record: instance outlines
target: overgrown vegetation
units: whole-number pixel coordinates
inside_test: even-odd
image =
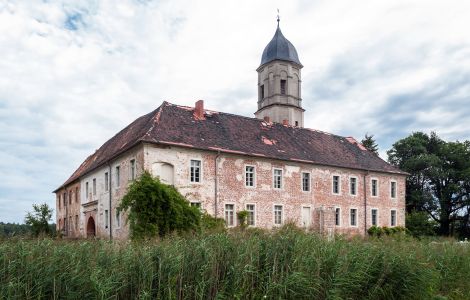
[[[31,226],[31,232],[34,236],[38,236],[41,234],[47,235],[51,235],[52,231],[48,223],[52,218],[53,209],[52,209],[45,203],[41,204],[33,204],[33,212],[28,212],[25,218],[25,224]]]
[[[83,241],[26,240],[10,239],[0,243],[0,299],[213,299],[447,299],[470,299],[470,247],[453,242],[431,243],[427,241],[418,241],[402,235],[368,240],[359,239],[347,240],[339,238],[331,242],[319,237],[291,227],[272,232],[250,229],[219,233],[179,236],[171,235],[161,240],[135,242]]]
[[[387,236],[401,234],[405,234],[409,231],[404,227],[400,226],[392,227],[382,226],[384,227],[376,226],[371,226],[368,230],[368,234],[371,236],[379,237],[387,235]]]

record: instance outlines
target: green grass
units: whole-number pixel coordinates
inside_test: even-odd
[[[182,237],[174,236],[158,241],[139,243],[99,241],[24,240],[14,239],[0,241],[0,299],[470,299],[470,246],[464,246],[451,242],[436,243],[401,237],[392,239],[355,239],[349,240],[338,238],[331,242],[317,236],[290,228],[285,228],[276,232],[252,231],[208,234]]]

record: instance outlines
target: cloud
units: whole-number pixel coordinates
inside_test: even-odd
[[[197,99],[205,99],[207,108],[250,116],[257,110],[257,71],[262,51],[274,33],[276,8],[280,8],[283,34],[296,46],[303,66],[303,101],[307,126],[361,139],[365,132],[376,134],[383,155],[393,142],[416,130],[435,130],[445,139],[469,139],[469,111],[470,33],[466,30],[470,25],[467,14],[470,4],[461,2],[451,4],[440,1],[295,1],[287,3],[283,1],[124,1],[114,2],[90,0],[77,2],[61,1],[19,2],[6,0],[0,4],[0,48],[2,52],[0,63],[0,221],[21,222],[32,203],[45,202],[55,206],[55,198],[51,192],[67,178],[89,154],[133,120],[159,106],[163,100],[191,106]]]

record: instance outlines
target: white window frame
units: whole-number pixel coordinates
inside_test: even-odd
[[[87,180],[85,184],[85,189],[86,199],[89,199],[89,183]],[[65,197],[64,198],[65,200]],[[65,201],[64,202],[65,204]]]
[[[93,196],[96,196],[97,194],[97,182],[96,178],[93,178],[92,183],[92,190]]]
[[[389,190],[390,194],[390,199],[396,200],[398,197],[398,184],[396,180],[390,180]],[[395,188],[395,197],[393,197],[392,190],[392,186],[394,182]]]
[[[201,211],[202,209],[202,203],[199,201],[190,201],[190,206],[198,207]]]
[[[115,166],[115,180],[116,188],[119,188],[120,187],[121,171],[120,165],[116,165],[118,166]]]
[[[349,226],[352,227],[358,227],[359,211],[356,207],[350,207],[349,212]],[[352,222],[351,214],[352,210],[355,210],[356,211],[355,220],[355,225],[352,225],[352,224],[351,220]]]
[[[203,180],[203,160],[200,158],[191,158],[189,161],[189,180],[190,184],[202,184]],[[199,181],[191,181],[191,172],[192,164],[191,166],[192,161],[199,161]]]
[[[249,225],[248,226],[252,227],[256,227],[257,223],[256,218],[257,212],[256,203],[246,203],[245,205],[245,209],[248,213],[250,212],[247,207],[249,205],[253,205],[254,207],[253,214],[254,212],[253,219],[253,225]],[[248,224],[248,215],[247,217],[247,224]]]
[[[397,209],[393,208],[394,209],[390,209],[390,217],[389,221],[390,223],[390,227],[396,227],[398,222],[398,216]],[[393,226],[392,223],[392,212],[395,212],[395,223]]]
[[[228,202],[224,203],[224,218],[225,224],[226,226],[232,228],[230,227],[235,227],[237,223],[236,208],[236,204],[232,202]],[[227,206],[228,205],[232,205],[233,207],[233,224],[231,225],[229,225],[226,218]]]
[[[335,206],[335,226],[337,227],[341,227],[342,225],[342,208],[339,206]],[[339,214],[338,225],[336,225],[336,210],[339,209]]]
[[[349,191],[349,195],[353,197],[357,197],[358,194],[358,190],[359,182],[358,176],[349,176],[349,188],[348,186]],[[355,194],[352,194],[351,192],[351,188],[352,180],[350,179],[355,179]]]
[[[331,181],[331,191],[332,195],[341,195],[341,186],[342,182],[341,177],[339,174],[332,174]],[[338,193],[335,193],[334,190],[334,177],[337,176],[338,178]]]
[[[301,191],[305,193],[310,193],[312,189],[312,185],[311,183],[312,179],[311,172],[309,172],[303,171],[305,172],[301,172]],[[305,174],[308,174],[308,190],[304,190],[304,185],[303,187],[304,182],[303,178]]]
[[[278,190],[282,190],[284,185],[283,184],[283,169],[281,168],[273,168],[272,175],[272,185],[273,189]],[[280,183],[280,187],[275,187],[275,171],[277,170],[281,171]]]
[[[246,188],[256,188],[256,166],[246,164],[248,165],[244,165],[244,184]],[[253,184],[252,186],[248,185],[247,184],[247,167],[252,167],[253,169]]]
[[[379,190],[380,183],[378,179],[379,178],[372,177],[370,180],[370,196],[376,198],[380,197],[379,196],[379,192],[380,188]],[[376,195],[373,195],[373,181],[375,180],[377,184],[376,185]]]
[[[273,226],[282,226],[284,223],[284,205],[282,204],[273,204],[272,213],[273,211]],[[281,208],[281,222],[280,224],[276,224],[276,219],[275,210],[276,206],[280,206]]]
[[[370,208],[370,222],[371,226],[374,226],[373,221],[373,216],[372,211],[375,210],[376,210],[376,221],[377,221],[375,225],[375,226],[379,226],[379,209],[375,207],[371,207],[373,208]]]
[[[136,171],[136,160],[137,159],[133,158],[129,160],[129,181],[131,181],[135,180],[137,176]]]
[[[107,172],[105,172],[105,181],[104,179],[105,192],[108,192],[109,190],[109,173]]]

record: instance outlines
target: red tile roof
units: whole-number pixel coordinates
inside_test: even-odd
[[[95,153],[88,157],[64,184],[60,188],[76,180],[85,174],[103,165],[125,151],[142,142],[154,143],[253,156],[339,167],[374,171],[407,175],[406,173],[389,164],[373,153],[367,150],[352,137],[343,137],[312,129],[295,127],[274,123],[267,123],[263,120],[225,113],[206,110],[204,118],[195,117],[193,108],[164,102],[161,106],[150,113],[139,118],[118,133],[99,148]]]

